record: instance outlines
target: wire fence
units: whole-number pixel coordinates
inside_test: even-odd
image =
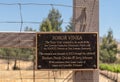
[[[72,72],[70,71],[53,70],[51,71],[35,71],[35,54],[33,51],[33,60],[29,61],[28,60],[24,60],[18,57],[17,62],[16,60],[17,65],[20,69],[19,70],[15,70],[14,72],[13,67],[13,66],[15,62],[14,57],[11,57],[13,58],[6,56],[8,57],[5,57],[1,56],[0,61],[0,82],[9,82],[7,81],[12,82],[70,82],[72,81],[71,77],[72,79]],[[24,7],[22,6],[50,6],[51,8],[54,7],[58,6],[61,7],[73,8],[73,6],[61,4],[48,4],[32,3],[0,3],[0,6],[13,6],[18,8],[19,12],[20,21],[11,21],[7,20],[3,21],[0,21],[0,24],[19,24],[19,29],[18,27],[20,34],[19,33],[18,37],[20,36],[22,31],[23,31],[23,27],[25,23],[32,24],[38,24],[38,25],[42,22],[34,21],[24,21],[23,12]],[[67,24],[70,22],[64,22],[63,23]],[[8,60],[5,59],[7,58]],[[8,69],[9,66],[9,71]],[[18,55],[20,55],[19,53]]]
[[[18,65],[19,68],[23,68],[15,71],[12,70],[12,67],[14,63],[14,58],[10,58],[10,62],[8,63],[8,61],[3,58],[0,58],[0,82],[9,82],[7,81],[12,82],[72,82],[72,76],[73,72],[71,71],[56,70],[48,71],[38,71],[40,70],[35,71],[35,57],[32,58],[34,59],[30,61],[26,61],[18,59],[20,61],[17,61]],[[14,6],[18,8],[20,20],[18,21],[10,21],[6,20],[4,21],[0,21],[0,24],[19,24],[18,32],[19,30],[20,34],[23,30],[24,23],[25,24],[36,24],[38,25],[42,22],[36,21],[28,21],[24,20],[23,11],[21,10],[23,10],[25,6],[47,6],[53,8],[53,7],[57,7],[70,8],[72,11],[74,7],[75,8],[86,8],[83,6],[74,6],[62,4],[49,4],[33,3],[0,3],[0,6]],[[94,16],[93,10],[94,12],[95,2],[92,8],[92,12],[90,20],[92,20],[93,14]],[[64,24],[68,24],[70,22],[68,21],[63,21]],[[6,70],[6,69],[8,65],[9,64],[9,69],[11,70],[7,71]],[[118,75],[116,78],[116,74],[115,76],[111,76],[116,79],[117,77],[118,79]],[[91,21],[89,24],[90,27],[91,23]],[[18,36],[19,37],[21,34],[18,35]],[[107,75],[109,76],[108,72]],[[75,24],[75,22],[72,23]],[[34,51],[33,54],[35,54]]]
[[[72,10],[73,6],[69,5],[61,4],[48,4],[34,3],[0,3],[0,6],[6,6],[4,7],[8,6],[8,9],[10,5],[11,6],[18,8],[17,13],[19,9],[19,13],[20,19],[19,17],[20,21],[10,21],[6,20],[4,21],[0,21],[0,24],[18,24],[20,25],[21,32],[23,29],[22,30],[21,27],[23,28],[23,27],[25,23],[30,24],[36,24],[40,25],[41,22],[39,21],[25,21],[25,18],[23,16],[24,11],[23,11],[26,6],[31,7],[29,9],[33,6],[34,7],[35,6],[39,7],[38,6],[42,7],[40,6],[48,6],[48,8],[51,7],[52,8],[58,6],[56,7],[70,8],[72,12]],[[64,24],[68,24],[69,22],[70,21],[65,22],[64,20],[63,23]],[[31,16],[33,15],[32,13]],[[79,7],[78,5],[77,7]],[[80,8],[81,8],[81,7],[80,6]],[[37,12],[36,11],[36,13],[37,13]],[[43,12],[42,11],[42,13],[43,13]],[[14,16],[15,16],[15,15],[14,14]],[[39,17],[38,16],[38,18],[39,18]],[[8,25],[6,25],[6,26],[7,26]]]

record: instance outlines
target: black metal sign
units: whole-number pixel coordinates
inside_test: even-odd
[[[37,69],[97,69],[98,65],[97,60],[97,33],[37,33]]]

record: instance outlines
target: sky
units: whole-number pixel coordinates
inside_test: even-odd
[[[113,35],[115,38],[116,39],[120,41],[120,0],[100,0],[100,2],[99,9],[100,7],[99,16],[99,22],[100,36],[103,36],[107,34],[107,33],[110,28],[113,30]]]
[[[99,0],[99,30],[100,36],[105,36],[110,28],[113,30],[113,34],[116,39],[119,40],[120,40],[120,35],[119,37],[120,31],[120,9],[120,0]],[[72,17],[73,11],[74,10],[70,7],[51,6],[40,5],[22,5],[21,8],[23,21],[30,22],[42,22],[42,20],[46,18],[48,14],[50,9],[53,7],[57,8],[60,12],[62,14],[62,18],[64,22],[69,22],[71,17]],[[7,31],[19,31],[21,26],[21,24],[17,23],[3,23],[1,22],[6,22],[10,21],[13,22],[17,22],[21,21],[20,10],[20,6],[18,4],[16,5],[4,5],[0,4],[0,32]],[[72,0],[0,0],[0,3],[32,3],[47,4],[58,4],[73,5]],[[39,29],[40,23],[33,23],[35,24],[27,23],[23,23],[22,29],[23,31],[26,26],[31,27],[34,29],[40,30]],[[68,23],[63,23],[62,27],[63,27],[64,30],[66,25],[67,26]]]

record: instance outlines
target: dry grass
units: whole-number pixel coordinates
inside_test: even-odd
[[[17,67],[21,68],[22,69],[27,69],[32,66],[33,66],[33,63],[30,61],[26,61],[18,60],[17,63]],[[7,70],[8,65],[8,61],[3,59],[0,59],[0,70]],[[9,63],[9,70],[12,70],[12,68],[14,65],[14,60],[10,60]]]
[[[0,82],[33,82],[33,78],[34,80],[33,75],[33,71],[20,71],[22,72],[18,71],[0,71]],[[68,79],[72,77],[71,76],[67,79],[66,80],[66,81],[63,80],[71,73],[67,71],[62,72],[64,71],[61,72],[62,74],[61,73],[60,75],[60,71],[57,71],[53,73],[52,71],[35,71],[35,82],[54,82],[55,79],[56,81],[57,82],[61,82],[65,81],[63,82],[68,82]]]
[[[7,66],[7,61],[2,59],[0,59],[0,82],[72,82],[72,72],[70,71],[53,71],[55,72],[51,71],[35,71],[35,72],[32,70],[19,70],[21,71],[17,70],[17,71],[12,70],[12,67],[14,63],[14,61],[11,61],[10,66],[10,70],[8,71],[6,70]],[[25,69],[31,66],[32,64],[33,66],[32,62],[24,61],[20,61],[20,66]],[[107,78],[100,75],[100,81],[98,82],[108,82],[108,79]],[[33,77],[34,75],[35,73],[35,77]]]
[[[51,71],[41,71],[25,70],[26,69],[27,69],[32,66],[33,66],[33,63],[29,61],[20,61],[20,64],[18,60],[17,65],[18,67],[21,66],[19,67],[23,69],[21,70],[15,70],[17,71],[12,70],[13,64],[14,66],[14,61],[12,60],[10,61],[9,68],[11,69],[7,70],[6,71],[7,67],[7,60],[0,59],[0,82],[34,82],[34,78],[35,78],[35,82],[71,82],[71,77],[73,76],[69,74],[71,74],[71,71],[53,71],[55,72]],[[35,76],[33,79],[34,74]],[[67,77],[69,78],[66,78]]]

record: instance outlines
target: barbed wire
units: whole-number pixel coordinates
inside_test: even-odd
[[[62,4],[46,4],[36,3],[0,3],[0,5],[19,5],[20,4],[21,6],[24,5],[28,5],[41,6],[57,6],[66,7],[75,8],[73,7],[77,8],[75,7],[81,8],[85,8],[85,6],[74,6]]]
[[[19,23],[17,24],[21,23],[21,21],[0,21],[0,23]],[[28,23],[35,24],[39,24],[43,22],[39,22],[35,21],[37,22],[31,21],[22,21],[23,24],[24,23]],[[71,22],[61,22],[67,24]]]
[[[53,9],[54,6],[58,6],[63,7],[73,8],[74,7],[70,5],[60,4],[49,4],[35,3],[0,3],[0,6],[19,6],[19,11],[21,11],[22,7],[25,8],[22,6],[51,6]],[[7,23],[16,24],[20,24],[21,28],[20,26],[20,33],[22,31],[23,25],[24,24],[26,23],[31,24],[40,24],[43,22],[39,21],[41,22],[35,21],[24,21],[22,17],[22,13],[20,12],[19,12],[20,16],[20,21],[0,21],[0,23]],[[63,22],[65,21],[61,22],[64,24],[68,24],[70,22]],[[78,7],[83,8],[80,6],[75,6]]]
[[[77,8],[75,7],[80,8],[85,8],[85,6],[74,6],[63,4],[50,4],[36,3],[0,3],[0,7],[1,5],[6,6],[6,5],[11,6],[15,5],[16,6],[20,6],[19,11],[20,9],[20,12],[22,8],[20,7],[25,6],[30,6],[28,5],[33,6],[51,6],[53,8],[55,6],[65,7],[72,8]],[[17,23],[23,26],[23,24],[27,23],[32,24],[39,24],[43,22],[33,21],[24,21],[22,17],[22,15],[19,17],[21,17],[21,21],[0,21],[0,23],[13,23],[13,24]],[[64,21],[61,23],[65,24],[69,24],[70,22],[71,21],[68,22]],[[70,23],[74,24],[77,22],[73,21]],[[23,29],[19,30],[22,31],[22,30]],[[22,14],[21,12],[19,13]],[[92,18],[92,17],[91,16],[91,18]],[[79,24],[78,23],[78,25],[79,25]]]

